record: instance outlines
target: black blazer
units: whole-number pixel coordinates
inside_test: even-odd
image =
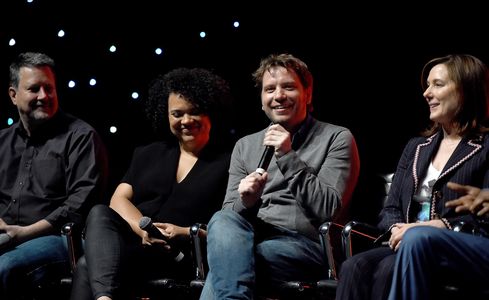
[[[450,230],[452,224],[457,221],[463,221],[473,225],[483,233],[488,236],[489,228],[484,220],[469,213],[455,213],[454,208],[445,208],[445,202],[460,197],[457,193],[447,188],[446,183],[450,181],[465,185],[470,185],[485,188],[489,188],[489,167],[488,163],[489,143],[488,133],[463,138],[448,161],[432,189],[430,219],[441,219]],[[427,171],[430,163],[440,145],[443,134],[439,132],[427,138],[419,137],[411,139],[406,146],[400,159],[393,180],[386,203],[380,214],[381,219],[378,227],[383,231],[388,231],[394,223],[409,223],[414,222],[418,211],[414,209],[415,205],[412,199]]]

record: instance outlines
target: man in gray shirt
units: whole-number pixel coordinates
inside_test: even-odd
[[[227,191],[222,210],[215,214],[208,225],[208,260],[210,271],[200,299],[253,299],[256,292],[262,285],[273,286],[289,280],[311,280],[320,278],[327,266],[320,247],[318,228],[324,222],[337,216],[341,207],[351,196],[357,181],[359,170],[359,159],[355,141],[350,131],[346,128],[318,121],[311,116],[313,78],[304,62],[288,53],[266,57],[253,75],[261,94],[262,108],[272,123],[268,128],[240,139],[236,144],[232,154]],[[271,148],[273,155],[268,170],[258,169],[260,154],[266,152],[266,147]]]

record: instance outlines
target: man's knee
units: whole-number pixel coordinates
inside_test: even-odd
[[[2,279],[7,277],[10,276],[11,273],[14,268],[15,270],[15,260],[12,256],[7,253],[6,254],[2,254],[0,257],[0,276]]]
[[[208,224],[208,232],[207,241],[208,245],[219,245],[222,247],[238,247],[241,242],[241,246],[253,240],[253,226],[243,217],[237,213],[231,210],[222,210],[215,213]]]
[[[220,210],[214,214],[208,224],[209,233],[216,229],[218,229],[220,233],[224,232],[228,230],[233,230],[233,228],[240,227],[247,222],[242,216],[235,212],[231,210]]]
[[[12,254],[10,251],[6,253],[1,255],[0,258],[0,296],[2,289],[8,290],[15,286],[17,282],[21,281],[21,273],[22,266],[21,262],[17,256]]]

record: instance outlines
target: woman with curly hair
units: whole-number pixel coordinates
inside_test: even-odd
[[[157,276],[166,275],[183,278],[193,276],[189,240],[189,226],[196,222],[207,223],[214,212],[221,207],[227,183],[230,154],[222,144],[221,137],[225,127],[224,117],[231,100],[229,85],[221,78],[207,70],[179,68],[157,78],[151,82],[146,105],[146,112],[155,130],[165,138],[161,141],[137,148],[134,153],[130,167],[112,196],[110,206],[98,205],[92,209],[87,219],[85,235],[85,256],[79,260],[74,277],[71,299],[116,299],[131,298],[138,282]],[[142,216],[150,217],[157,228],[170,242],[171,246],[163,240],[151,236],[139,226]],[[170,247],[182,251],[183,259],[177,259],[171,254]],[[217,135],[220,140],[217,148]]]

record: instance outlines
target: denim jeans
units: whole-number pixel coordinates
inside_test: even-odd
[[[325,260],[319,243],[292,231],[258,221],[254,225],[242,216],[231,210],[223,210],[215,213],[208,225],[207,249],[208,255],[209,272],[200,299],[204,300],[219,299],[253,299],[257,289],[261,289],[263,284],[272,287],[289,280],[313,280],[325,276],[326,271]]]
[[[30,240],[12,248],[8,248],[0,252],[0,299],[21,299],[24,294],[31,292],[32,288],[48,280],[69,274],[69,266],[66,240],[62,236],[52,235],[48,235]]]
[[[470,290],[486,288],[489,281],[489,239],[464,233],[427,226],[409,228],[404,235],[397,256],[394,274],[389,299],[415,299],[419,300],[432,298],[433,287],[437,286],[436,280],[444,281],[450,279],[457,284],[470,286]]]

